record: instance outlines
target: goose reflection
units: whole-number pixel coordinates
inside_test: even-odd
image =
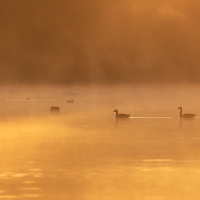
[[[182,118],[179,118],[180,122],[179,120],[179,129],[182,129]]]
[[[115,123],[117,126],[120,125],[124,126],[128,124],[129,124],[130,120],[129,118],[115,118]]]

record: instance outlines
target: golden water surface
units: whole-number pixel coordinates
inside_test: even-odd
[[[174,107],[175,113],[164,109],[159,112],[160,108],[156,111],[143,107],[136,107],[131,110],[132,105],[124,107],[126,112],[130,111],[131,119],[115,120],[113,111],[117,106],[122,107],[123,103],[107,102],[102,101],[95,104],[75,100],[73,104],[69,104],[62,100],[53,101],[8,99],[1,99],[2,107],[0,113],[0,199],[27,199],[50,200],[122,200],[178,200],[199,199],[200,193],[200,117],[193,120],[179,120],[177,107]],[[52,104],[61,108],[60,113],[50,113],[49,109]]]

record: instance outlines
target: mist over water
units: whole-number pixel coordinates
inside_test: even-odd
[[[48,0],[22,0],[14,1],[0,1],[0,22],[1,26],[0,41],[1,45],[0,56],[0,63],[1,69],[0,82],[5,84],[8,83],[35,84],[39,83],[52,84],[84,84],[97,83],[102,84],[125,83],[194,83],[199,82],[199,53],[200,45],[198,24],[200,19],[198,10],[199,2],[186,0],[156,0],[149,2],[145,0],[135,1],[126,0],[122,2],[110,0],[106,1],[96,2],[89,0],[78,1]]]
[[[0,142],[0,199],[18,199],[59,200],[63,199],[84,200],[124,200],[179,200],[198,199],[200,195],[199,191],[200,157],[200,101],[199,82],[200,78],[199,57],[200,42],[199,33],[199,1],[179,0],[136,0],[132,1],[104,0],[99,1],[85,0],[80,1],[74,0],[12,0],[6,1],[0,0],[0,69]],[[187,120],[179,117],[179,106],[183,107],[183,113],[197,114],[196,118]],[[115,119],[115,108],[121,113],[132,115],[129,119]],[[50,112],[51,106],[55,107],[54,112]]]
[[[200,112],[198,86],[167,86],[163,87],[141,86],[131,87],[119,85],[111,87],[96,86],[86,87],[81,86],[65,87],[27,87],[9,86],[1,88],[0,131],[1,144],[0,149],[1,162],[0,167],[0,180],[1,186],[0,199],[103,199],[159,199],[196,199],[199,195],[198,187],[200,182],[195,178],[200,174],[199,140],[200,120],[198,116]],[[180,120],[178,106],[183,106],[183,112],[197,113],[197,118],[190,120]],[[120,113],[132,114],[130,119],[115,119],[113,109],[118,109]],[[50,106],[60,106],[60,113],[50,113]],[[74,98],[73,104],[66,102]],[[73,93],[77,95],[63,95]]]

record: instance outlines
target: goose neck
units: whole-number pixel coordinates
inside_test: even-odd
[[[182,118],[182,108],[180,108],[180,115]]]

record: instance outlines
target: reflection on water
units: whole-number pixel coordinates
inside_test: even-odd
[[[57,115],[51,114],[49,110],[53,101],[45,101],[45,103],[32,101],[32,96],[30,101],[15,101],[15,111],[13,101],[2,101],[3,108],[0,112],[0,155],[1,159],[0,166],[0,199],[43,199],[53,200],[58,199],[103,200],[119,200],[123,199],[130,200],[157,200],[198,199],[200,194],[199,190],[200,160],[200,117],[192,120],[181,120],[176,113],[163,110],[159,113],[147,111],[139,107],[132,113],[130,119],[115,119],[112,112],[113,107],[121,107],[109,103],[92,103],[85,107],[86,103],[76,101],[72,104],[68,104],[64,101],[54,101],[55,105],[61,108]],[[127,110],[131,110],[131,103]]]
[[[95,118],[93,113],[83,117],[81,113],[77,116],[70,115],[70,117],[66,114],[52,115],[49,113],[45,115],[32,117],[26,116],[13,120],[2,121],[0,129],[1,134],[0,138],[2,142],[0,149],[1,162],[0,166],[1,172],[0,176],[1,188],[0,199],[27,199],[31,198],[40,199],[136,199],[188,199],[192,196],[194,200],[199,194],[198,190],[199,182],[196,178],[200,173],[200,154],[199,119],[187,121],[183,120],[181,131],[179,128],[180,119],[175,117],[157,118],[140,118],[118,119],[116,128],[116,120],[113,116],[107,117],[105,113],[101,119]]]

